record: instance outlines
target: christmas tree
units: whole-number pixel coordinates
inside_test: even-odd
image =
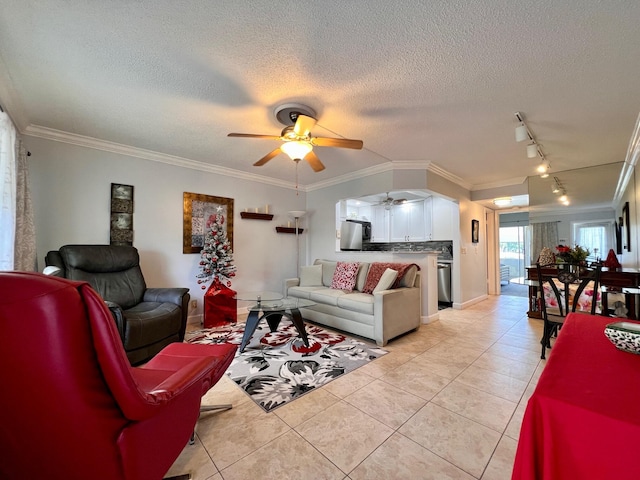
[[[198,282],[203,290],[207,288],[206,284],[212,280],[224,283],[229,287],[231,286],[231,278],[235,276],[236,268],[233,264],[233,252],[225,230],[223,227],[225,219],[222,213],[222,207],[218,207],[216,214],[211,215],[207,221],[204,246],[201,252],[201,256],[200,267],[201,273],[197,275]]]

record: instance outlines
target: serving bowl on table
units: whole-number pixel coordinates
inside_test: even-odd
[[[606,337],[620,350],[640,355],[640,324],[626,321],[621,321],[606,325],[604,332]]]

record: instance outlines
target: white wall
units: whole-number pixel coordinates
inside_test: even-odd
[[[464,308],[486,298],[488,290],[487,280],[488,276],[487,265],[487,229],[485,209],[481,204],[464,199],[460,199],[459,203],[460,209],[460,246],[457,253],[453,253],[460,259],[459,264],[460,271],[459,284],[460,296],[454,299],[454,307]],[[479,220],[479,243],[472,243],[471,220]]]
[[[288,210],[305,210],[306,196],[302,191],[297,197],[294,190],[141,159],[27,136],[24,143],[32,154],[29,158],[30,178],[34,204],[39,268],[43,269],[45,253],[66,244],[108,244],[110,221],[110,187],[112,182],[134,185],[134,245],[140,252],[142,269],[149,287],[175,286],[188,287],[193,298],[198,300],[198,313],[202,312],[202,291],[196,281],[200,254],[182,254],[183,192],[234,198],[234,260],[239,270],[231,288],[247,291],[262,290],[282,291],[284,278],[296,276],[295,235],[276,233],[275,226],[286,224]],[[260,207],[270,203],[270,211],[275,215],[273,221],[242,220],[239,213],[245,208]]]
[[[275,226],[288,223],[287,211],[307,210],[300,224],[306,230],[301,236],[301,265],[309,264],[316,258],[347,258],[364,255],[362,261],[412,261],[426,268],[426,258],[389,253],[373,254],[354,252],[335,252],[335,203],[342,198],[362,196],[398,189],[425,187],[427,180],[427,170],[389,171],[363,177],[336,185],[296,194],[295,190],[237,178],[39,138],[26,136],[25,144],[32,154],[29,160],[35,215],[39,268],[43,269],[45,253],[66,244],[109,244],[110,183],[134,185],[134,245],[140,252],[143,272],[149,287],[176,286],[188,287],[193,298],[198,300],[197,314],[202,312],[202,291],[197,283],[199,254],[182,254],[183,191],[234,199],[234,260],[239,270],[232,287],[239,291],[269,290],[281,292],[284,278],[296,277],[295,235],[275,233]],[[486,239],[482,232],[477,254],[474,247],[465,257],[460,255],[461,238],[453,237],[455,262],[452,277],[455,305],[463,305],[486,295]],[[434,175],[436,181],[431,191],[453,198],[462,197],[460,216],[464,243],[470,243],[470,222],[472,217],[481,220],[481,233],[485,228],[483,209],[469,200],[467,191]],[[244,208],[262,207],[267,203],[275,216],[272,222],[240,219],[240,213]],[[428,305],[428,298],[423,298],[423,305]]]

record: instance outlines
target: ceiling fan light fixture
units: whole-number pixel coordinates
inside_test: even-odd
[[[293,160],[299,159],[303,159],[308,153],[312,151],[313,147],[309,142],[301,141],[289,141],[284,143],[279,147],[283,152]]]

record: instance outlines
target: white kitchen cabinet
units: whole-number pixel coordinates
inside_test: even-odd
[[[457,209],[457,204],[451,201],[435,196],[432,199],[432,221],[431,236],[430,240],[434,240],[438,241],[445,240],[452,240],[457,229],[456,223],[458,218]]]
[[[433,223],[433,197],[429,197],[424,200],[424,221],[425,235],[425,239],[429,241],[433,239],[432,235]]]
[[[391,225],[390,242],[408,242],[423,241],[427,240],[425,225],[425,214],[424,210],[425,206],[424,201],[421,200],[416,202],[409,202],[402,204],[393,206],[391,210],[391,216],[390,223]]]
[[[372,231],[371,242],[376,243],[384,243],[389,242],[389,210],[386,210],[383,205],[371,206],[372,224]]]

